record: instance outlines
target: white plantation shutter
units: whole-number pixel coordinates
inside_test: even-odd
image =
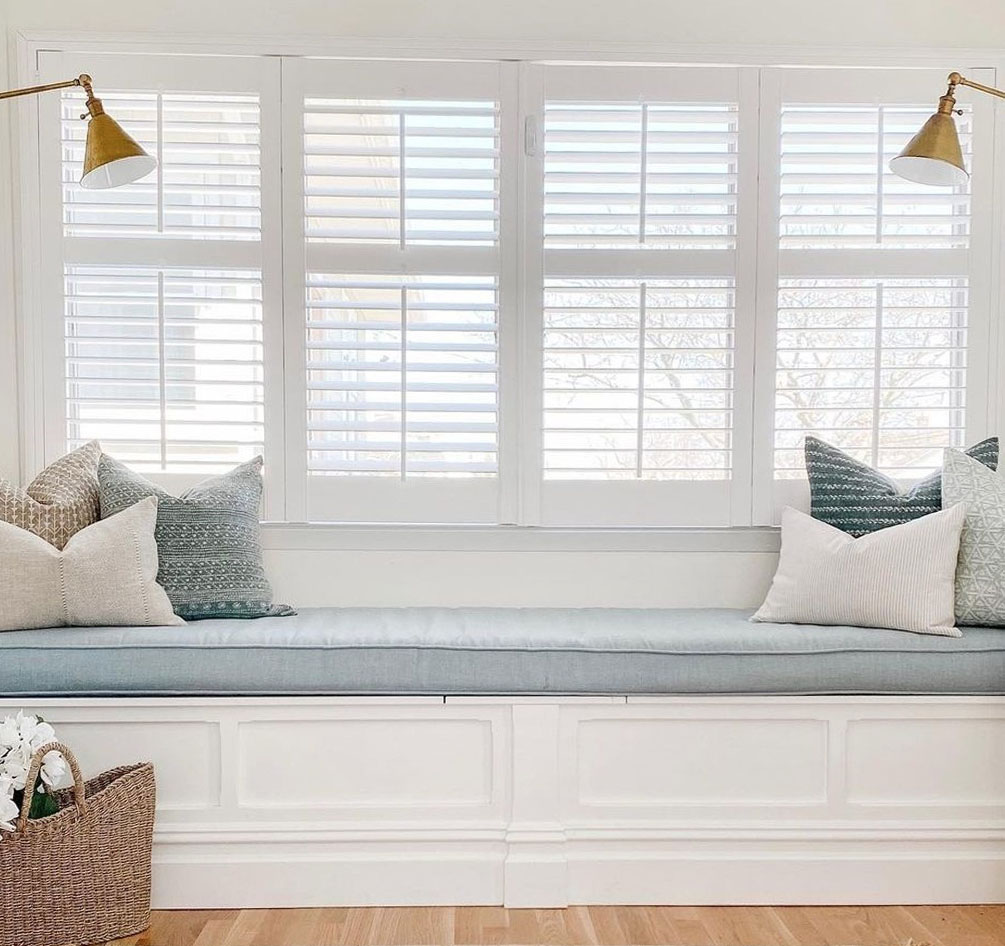
[[[963,445],[965,430],[968,290],[965,279],[857,279],[783,280],[779,287],[775,424],[776,475],[783,478],[804,475],[802,440],[809,431],[896,478],[912,479],[941,467],[943,448]]]
[[[62,246],[61,272],[52,292],[52,311],[62,310],[62,321],[49,325],[49,341],[64,357],[51,379],[47,426],[52,453],[98,438],[109,453],[171,485],[180,485],[265,452],[267,396],[282,397],[267,385],[266,259],[263,251],[266,193],[278,194],[278,180],[266,181],[266,167],[277,169],[274,153],[262,148],[265,111],[275,108],[278,72],[264,60],[113,56],[46,55],[41,60],[48,77],[61,78],[88,70],[107,111],[159,161],[157,169],[138,182],[114,189],[86,191],[78,185],[86,132],[79,89],[66,90],[50,107],[62,116],[53,126],[54,138],[43,142],[43,174],[56,173],[61,181],[61,232],[50,235],[55,246]],[[272,464],[271,483],[280,483],[281,464]]]
[[[286,182],[287,234],[301,243],[295,272],[301,283],[299,327],[287,322],[288,367],[296,357],[304,380],[295,402],[299,414],[288,430],[288,452],[305,458],[295,475],[304,486],[294,503],[310,519],[496,521],[499,516],[499,351],[502,326],[501,277],[502,84],[499,64],[293,62],[284,71],[285,108],[297,119],[296,140],[287,139],[288,166],[303,170]]]
[[[777,71],[778,175],[774,199],[778,246],[776,278],[771,460],[775,483],[769,518],[785,503],[804,501],[803,438],[811,432],[906,484],[941,466],[942,450],[983,434],[982,400],[967,397],[972,369],[981,377],[984,353],[972,347],[974,319],[982,326],[986,315],[986,231],[977,226],[971,208],[987,198],[985,169],[974,158],[974,140],[987,116],[975,101],[960,97],[964,114],[956,117],[971,181],[958,187],[928,187],[904,181],[891,173],[888,164],[932,112],[945,77],[928,70],[851,75],[846,72]]]
[[[734,294],[730,280],[548,280],[544,288],[544,474],[547,479],[659,480],[728,479],[730,471]]]
[[[309,273],[307,310],[308,468],[311,474],[366,474],[396,476],[485,476],[497,472],[497,293],[492,277],[443,277],[337,276]]]
[[[890,172],[889,163],[933,112],[933,105],[791,105],[783,102],[781,111],[780,246],[784,248],[952,248],[968,246],[971,196],[969,186],[930,186],[907,181]],[[962,114],[955,117],[966,164],[972,160],[972,110],[967,102]]]
[[[66,407],[68,448],[97,438],[109,452],[140,470],[194,472],[225,468],[261,450],[264,442],[261,278],[257,272],[163,269],[129,267],[69,266],[66,275]]]
[[[585,524],[722,523],[730,521],[736,373],[737,248],[741,211],[741,70],[729,69],[681,70],[670,68],[541,67],[540,75],[543,133],[540,159],[543,305],[541,324],[541,517],[544,522]]]
[[[498,234],[498,106],[497,102],[346,100],[307,97],[304,103],[305,230],[308,241],[421,245],[495,244]]]
[[[545,102],[544,238],[546,247],[598,248],[631,246],[732,248],[735,244],[737,184],[737,104],[676,105],[657,102],[617,103]]]
[[[88,124],[80,119],[80,91],[75,89],[62,92],[63,192],[65,234],[72,236],[146,237],[164,235],[202,239],[260,239],[261,216],[260,108],[257,96],[197,93],[97,91],[105,107],[159,163],[157,169],[141,181],[111,189],[87,190],[78,185]]]

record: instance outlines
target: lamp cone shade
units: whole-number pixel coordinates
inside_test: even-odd
[[[951,115],[939,112],[932,115],[901,152],[890,163],[890,171],[907,180],[928,185],[961,185],[968,180],[969,174],[964,163],[956,125]]]
[[[158,163],[112,118],[103,112],[92,117],[88,124],[83,171],[80,183],[82,187],[89,189],[111,188],[136,181],[150,173]]]

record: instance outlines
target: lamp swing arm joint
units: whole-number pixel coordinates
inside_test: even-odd
[[[998,89],[966,78],[958,72],[951,72],[948,77],[949,87],[945,96],[951,99],[955,98],[955,90],[957,86],[962,86],[970,88],[1001,98],[1005,99],[1005,90]]]

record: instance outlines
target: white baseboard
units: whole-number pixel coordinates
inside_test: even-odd
[[[42,700],[24,708],[42,713],[77,751],[86,773],[146,757],[157,764],[159,805],[154,858],[154,905],[164,908],[473,904],[550,907],[571,903],[676,904],[944,903],[1005,902],[1005,698],[497,698],[226,698]],[[13,701],[0,701],[0,713],[15,708]]]

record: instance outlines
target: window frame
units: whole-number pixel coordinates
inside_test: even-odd
[[[755,405],[753,525],[778,525],[783,507],[809,508],[809,492],[807,480],[774,478],[776,332],[778,292],[782,280],[815,277],[852,278],[966,275],[969,280],[967,392],[965,441],[968,445],[988,435],[995,414],[989,382],[991,361],[992,215],[996,191],[993,173],[972,165],[971,207],[987,207],[988,213],[971,212],[970,247],[948,250],[890,248],[861,250],[779,248],[781,124],[782,104],[922,104],[930,100],[933,87],[937,93],[946,82],[941,70],[918,68],[871,70],[774,68],[762,70],[761,91],[762,142],[759,211],[759,237],[777,248],[775,253],[758,254],[758,344],[755,360],[758,365]],[[987,95],[968,98],[974,115],[973,152],[993,166],[995,133],[994,99]],[[995,69],[969,69],[975,80],[994,85]],[[940,270],[932,272],[932,258],[939,258]],[[980,395],[971,397],[971,387]]]
[[[534,446],[534,431],[540,427],[533,386],[541,387],[534,363],[539,360],[540,280],[534,281],[534,251],[527,238],[534,221],[534,93],[532,75],[547,53],[511,47],[473,48],[465,44],[464,56],[474,62],[493,61],[506,71],[502,83],[521,108],[501,113],[501,128],[515,171],[500,180],[500,196],[507,192],[517,209],[501,216],[501,229],[515,249],[505,278],[510,286],[508,330],[500,335],[499,512],[495,525],[562,526],[560,520],[541,515],[540,445]],[[737,281],[743,271],[754,287],[753,309],[744,319],[737,304],[735,351],[738,371],[744,345],[753,396],[735,403],[733,435],[734,471],[741,451],[747,453],[748,476],[733,476],[728,518],[713,527],[771,524],[775,520],[771,461],[759,456],[772,441],[770,372],[753,367],[772,364],[779,253],[764,249],[778,205],[767,169],[776,158],[769,108],[764,107],[781,75],[815,58],[821,65],[850,59],[839,52],[819,51],[794,64],[773,53],[722,50],[635,51],[600,48],[555,50],[554,59],[599,66],[603,63],[663,59],[693,70],[686,61],[750,62],[755,108],[746,112],[757,146],[751,185],[756,185],[752,253],[738,254]],[[63,447],[53,441],[51,386],[52,280],[41,271],[45,213],[43,179],[45,96],[19,103],[19,125],[28,131],[20,142],[20,206],[25,241],[19,249],[18,319],[23,368],[19,386],[23,468],[27,473],[58,456]],[[263,225],[263,294],[265,303],[266,389],[282,396],[266,398],[266,451],[283,462],[269,464],[265,518],[289,522],[305,521],[288,476],[290,393],[277,385],[285,373],[287,389],[292,378],[269,352],[283,352],[291,321],[283,297],[291,289],[279,277],[290,244],[283,226],[266,227],[266,143],[270,140],[277,168],[289,110],[279,109],[277,81],[275,106],[284,122],[266,123],[266,98],[262,99]],[[987,173],[988,212],[973,215],[972,247],[976,245],[978,228],[984,229],[982,286],[972,280],[970,348],[983,356],[978,375],[971,361],[968,380],[967,427],[968,442],[983,436],[1003,411],[996,375],[1002,341],[989,316],[999,295],[1000,239],[994,227],[1003,220],[1001,188]],[[214,44],[122,36],[111,42],[26,34],[18,37],[20,83],[62,79],[86,69],[97,73],[96,60],[156,49],[190,56],[209,52]],[[226,53],[269,63],[278,71],[308,55],[331,55],[331,45],[306,41],[229,43]],[[999,169],[1005,152],[1005,122],[994,124],[991,98],[975,94],[967,99],[975,114],[974,152]],[[344,44],[343,56],[453,59],[460,50],[445,45],[362,42]],[[928,52],[924,57],[904,56],[899,65],[912,72],[928,72],[921,101],[934,101],[944,81],[943,71],[919,68],[933,59]],[[987,55],[946,50],[946,60],[983,83],[994,84],[994,68],[968,69],[966,63]],[[674,518],[620,526],[675,530],[704,526]],[[41,58],[60,49],[79,66],[59,66],[55,73],[41,71]],[[616,526],[580,519],[579,529],[607,531]],[[854,62],[865,67],[882,58],[863,51]],[[161,480],[169,489],[187,486],[186,477]],[[872,82],[884,70],[860,69],[863,81]],[[271,212],[278,214],[285,195],[270,196]],[[846,78],[856,67],[831,70]],[[381,527],[394,530],[401,522],[387,520]],[[233,57],[201,56],[232,64]],[[274,277],[265,279],[267,259]],[[339,529],[339,522],[328,521],[323,526]],[[163,56],[179,66],[179,56]],[[32,222],[31,206],[41,211]]]
[[[510,227],[501,226],[495,246],[452,248],[306,242],[303,184],[303,99],[336,95],[348,99],[450,99],[462,88],[465,97],[499,102],[499,221],[514,216],[516,137],[516,85],[513,65],[500,62],[396,62],[320,59],[283,59],[283,119],[284,301],[286,388],[286,517],[294,522],[343,513],[337,521],[362,522],[378,521],[378,510],[391,510],[395,522],[503,522],[503,483],[515,475],[511,442],[503,444],[501,399],[497,400],[500,433],[497,442],[498,473],[494,477],[405,479],[366,476],[310,477],[307,468],[307,387],[305,373],[306,277],[312,273],[408,275],[492,275],[497,279],[498,324],[498,386],[503,389],[502,358],[511,347],[516,318],[517,246]],[[455,271],[454,256],[463,260],[464,271]]]
[[[560,527],[583,525],[581,509],[593,509],[592,527],[724,527],[749,525],[750,457],[748,446],[752,404],[754,327],[751,320],[737,317],[745,309],[753,312],[756,242],[757,68],[728,66],[624,65],[594,63],[588,65],[530,64],[524,69],[524,121],[533,125],[536,142],[528,154],[521,222],[525,232],[527,289],[524,308],[524,394],[527,404],[523,418],[534,450],[523,471],[525,521],[529,524]],[[668,481],[646,480],[620,481],[543,479],[543,288],[546,277],[563,278],[577,273],[594,252],[603,256],[604,250],[544,248],[544,108],[546,102],[592,100],[604,102],[653,100],[716,103],[736,101],[738,122],[737,201],[735,249],[682,250],[634,249],[610,255],[621,260],[619,275],[641,278],[732,278],[734,295],[731,477],[721,480]],[[559,265],[549,271],[549,257]]]
[[[64,365],[52,353],[64,351],[64,266],[112,263],[135,266],[252,270],[261,273],[264,400],[264,454],[268,466],[262,512],[269,518],[284,518],[285,481],[282,457],[282,310],[278,303],[281,284],[280,231],[280,163],[278,131],[280,79],[278,62],[267,57],[178,57],[43,51],[38,54],[38,80],[51,83],[87,71],[101,76],[95,92],[135,84],[139,67],[145,88],[158,91],[215,92],[223,88],[234,94],[256,94],[260,100],[261,235],[259,240],[197,240],[171,236],[130,239],[126,237],[65,237],[62,227],[60,95],[37,97],[39,154],[38,201],[45,245],[61,247],[59,252],[40,253],[38,261],[42,341],[45,353],[40,368],[44,383],[42,440],[45,463],[65,452],[66,406]],[[152,480],[172,491],[182,491],[204,478],[196,473],[169,472],[152,475]]]

